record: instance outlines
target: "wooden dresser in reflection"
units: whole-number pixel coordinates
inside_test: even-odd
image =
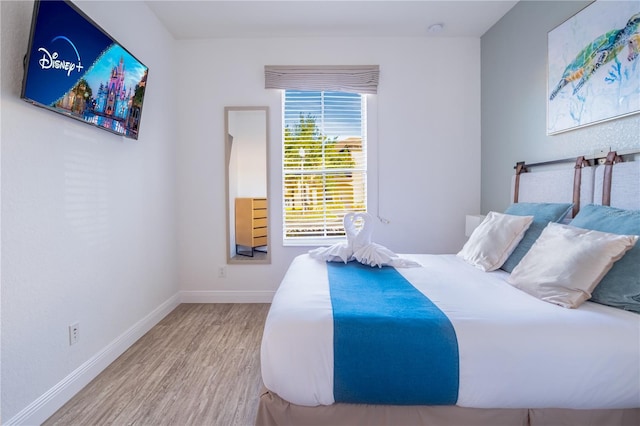
[[[235,198],[235,233],[236,253],[242,255],[249,256],[253,256],[255,248],[267,245],[267,198]]]

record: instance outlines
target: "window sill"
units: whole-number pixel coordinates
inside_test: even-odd
[[[333,238],[324,238],[320,239],[316,238],[294,239],[283,239],[283,246],[287,247],[288,246],[302,247],[309,246],[307,247],[329,246],[341,242],[346,242],[346,237],[337,237]]]

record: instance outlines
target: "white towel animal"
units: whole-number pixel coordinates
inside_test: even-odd
[[[324,261],[341,262],[346,263],[352,260],[352,256],[354,251],[354,241],[361,230],[357,228],[356,220],[355,219],[356,213],[350,213],[345,214],[343,221],[346,237],[346,241],[337,243],[327,247],[320,247],[309,251],[310,256],[313,258]]]
[[[374,220],[372,216],[366,212],[350,213],[345,214],[343,221],[347,241],[338,243],[328,247],[321,247],[309,251],[310,257],[320,260],[337,262],[341,261],[345,263],[352,260],[356,260],[361,263],[368,265],[381,267],[386,265],[396,267],[417,267],[422,266],[416,262],[406,259],[401,258],[396,254],[382,245],[371,242],[373,232]]]
[[[371,239],[374,225],[372,216],[365,212],[360,212],[356,213],[347,213],[344,218],[344,222],[347,239],[353,251],[354,252],[371,243]],[[358,229],[358,220],[361,226]]]
[[[359,262],[373,267],[392,266],[397,268],[412,267],[420,267],[420,264],[411,260],[402,258],[387,248],[377,243],[371,243],[354,252],[353,258]]]
[[[320,247],[313,249],[309,251],[309,255],[313,258],[323,261],[332,262],[341,262],[346,263],[351,260],[353,252],[352,248],[349,246],[348,242],[342,242],[326,247]]]

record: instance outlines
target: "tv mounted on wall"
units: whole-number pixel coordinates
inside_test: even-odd
[[[117,42],[70,1],[35,0],[28,52],[25,58],[25,70],[21,98],[35,105],[88,123],[117,134],[134,139],[138,138],[143,103],[148,73],[148,68]]]

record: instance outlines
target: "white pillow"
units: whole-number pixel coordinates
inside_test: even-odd
[[[513,270],[507,281],[512,285],[542,300],[568,308],[575,308],[591,297],[591,292],[618,259],[622,258],[626,251],[632,248],[638,239],[636,235],[620,235],[584,229],[550,222],[545,228],[530,250]]]
[[[461,257],[467,262],[485,271],[492,271],[500,268],[518,244],[533,221],[533,216],[519,216],[493,212],[489,212],[481,224],[474,230],[469,239],[457,255]]]

